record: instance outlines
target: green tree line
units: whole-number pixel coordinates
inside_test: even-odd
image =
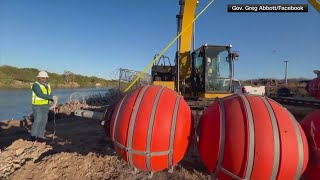
[[[118,80],[108,80],[92,76],[92,77],[75,74],[69,71],[66,71],[62,74],[48,72],[49,77],[49,81],[52,86],[59,87],[93,87],[97,86],[108,87],[114,87],[118,85]],[[38,74],[39,70],[34,68],[20,68],[4,65],[6,66],[0,66],[0,86],[9,87],[29,86],[29,84],[35,82]]]

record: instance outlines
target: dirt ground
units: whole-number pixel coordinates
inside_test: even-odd
[[[34,143],[29,141],[31,122],[30,120],[21,121],[17,120],[5,121],[0,121],[0,179],[13,179],[17,180],[22,179],[42,179],[124,179],[129,180],[134,179],[148,179],[148,172],[139,172],[135,175],[132,174],[132,168],[124,161],[119,158],[113,150],[111,140],[106,137],[103,129],[99,121],[80,117],[73,116],[71,112],[75,109],[79,109],[89,108],[88,105],[76,104],[72,104],[68,106],[61,107],[55,121],[49,121],[47,127],[47,136],[51,140],[46,143]],[[195,146],[185,156],[185,158],[174,168],[174,172],[170,173],[165,170],[154,174],[152,179],[209,179],[209,174],[202,164],[195,152],[194,154]],[[296,116],[299,122],[304,116]],[[290,111],[294,112],[295,108],[287,107]],[[96,111],[100,110],[97,107]]]
[[[78,117],[64,117],[61,119],[57,119],[56,124],[55,139],[46,144],[38,142],[34,144],[28,140],[31,126],[31,121],[22,122],[17,120],[0,122],[0,179],[13,179],[17,180],[22,179],[100,179],[148,179],[148,172],[139,172],[135,175],[132,175],[132,169],[128,166],[126,162],[117,157],[112,148],[112,142],[105,136],[104,131],[99,121]],[[186,156],[175,168],[173,174],[166,171],[155,172],[152,179],[208,179],[208,174],[201,164],[197,166]],[[47,127],[47,137],[52,139],[54,130],[54,121],[49,121]]]

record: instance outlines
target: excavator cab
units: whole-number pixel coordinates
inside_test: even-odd
[[[195,15],[195,11],[198,1],[196,0],[179,0],[180,10],[179,14],[176,16],[177,20],[177,32],[180,36],[177,42],[177,50],[175,60],[175,65],[167,64],[159,65],[160,61],[167,62],[165,57],[159,57],[159,61],[153,65],[152,70],[152,84],[165,86],[177,92],[182,95],[187,99],[198,99],[202,98],[207,99],[212,99],[218,97],[224,97],[232,94],[232,88],[231,84],[233,75],[233,60],[237,59],[239,53],[231,52],[231,46],[213,45],[208,45],[206,44],[197,49],[192,52],[191,44],[195,41],[193,34],[194,34],[194,28],[189,28],[194,26]]]
[[[181,89],[176,87],[177,83],[178,83],[176,70],[178,65],[172,65],[168,57],[162,55],[157,62],[153,64],[151,73],[152,77],[152,81],[154,85],[160,85],[165,86],[173,90],[178,91],[178,89],[182,90],[182,94],[188,98],[196,99],[201,98],[211,99],[217,97],[222,97],[230,95],[232,92],[232,75],[233,63],[235,59],[239,56],[237,52],[231,52],[231,46],[211,45],[206,45],[206,44],[195,50],[191,55],[191,62],[186,66],[191,67],[191,73],[189,78],[182,79],[178,82],[184,81],[184,87],[181,83]]]
[[[194,97],[208,98],[212,98],[226,96],[230,94],[232,89],[232,85],[230,84],[232,76],[233,60],[237,59],[239,53],[231,53],[231,46],[209,45],[205,44],[193,52],[191,56],[192,67],[191,78],[192,89],[192,93]]]

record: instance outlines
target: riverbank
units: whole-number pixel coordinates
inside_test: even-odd
[[[103,78],[99,78],[94,76],[86,76],[73,73],[69,71],[65,71],[63,74],[59,74],[51,72],[48,72],[50,78],[49,79],[50,84],[54,87],[61,88],[74,88],[103,87],[113,87],[119,84],[117,80],[108,80]],[[30,88],[31,84],[36,81],[39,70],[34,68],[19,68],[11,66],[3,65],[5,66],[0,66],[0,87],[7,88]]]
[[[32,110],[31,99],[31,92],[30,87],[26,89],[0,89],[0,121],[10,119],[22,119],[26,115],[30,114]],[[88,100],[87,102],[91,105],[104,105],[108,103],[105,96],[109,96],[110,91],[117,90],[114,88],[53,88],[53,94],[59,97],[59,104],[63,104],[71,100],[77,99],[80,100]]]

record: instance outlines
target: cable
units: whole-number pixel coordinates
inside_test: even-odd
[[[54,115],[53,119],[54,123],[54,131],[52,139],[52,143],[54,141],[56,132],[56,119],[55,121],[56,117],[56,106],[54,106],[53,111],[54,111]]]
[[[143,74],[145,74],[148,69],[150,69],[150,68],[154,62],[156,62],[167,50],[187,29],[191,26],[204,11],[215,1],[213,0],[211,0],[207,5],[193,20],[188,26],[173,39],[161,52],[158,56],[151,61],[148,65],[137,77],[124,91],[125,92],[127,92],[133,85],[135,83],[141,78]]]
[[[53,118],[54,124],[54,130],[52,140],[52,142],[54,142],[56,131],[56,109],[58,106],[57,107],[58,101],[57,99],[56,99],[51,107],[52,107],[54,114]]]

